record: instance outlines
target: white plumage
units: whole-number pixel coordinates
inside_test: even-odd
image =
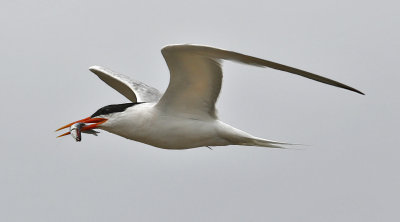
[[[280,147],[282,143],[259,138],[237,129],[219,120],[216,114],[215,103],[220,92],[222,80],[222,69],[220,63],[224,60],[230,60],[256,66],[273,68],[302,76],[317,81],[363,94],[363,93],[351,87],[333,80],[302,70],[265,60],[230,51],[203,46],[191,45],[170,45],[161,50],[170,71],[170,82],[166,91],[163,95],[156,89],[138,81],[99,66],[90,67],[90,70],[106,83],[134,103],[143,102],[138,104],[134,104],[121,111],[117,111],[90,117],[83,120],[74,122],[97,123],[81,130],[89,130],[95,128],[99,128],[126,138],[162,148],[171,149],[183,149],[208,146],[241,145],[271,147]],[[60,129],[70,126],[70,124]]]

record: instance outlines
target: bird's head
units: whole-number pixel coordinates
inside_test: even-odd
[[[122,104],[115,104],[106,106],[101,108],[89,117],[70,123],[56,130],[57,131],[70,127],[75,124],[78,123],[82,123],[84,124],[82,128],[80,128],[81,133],[82,132],[87,132],[94,129],[101,127],[101,124],[103,124],[107,121],[111,119],[113,119],[114,115],[115,115],[124,111],[128,108],[135,105],[141,103],[126,103]],[[67,132],[57,137],[61,137],[70,134],[70,132]]]

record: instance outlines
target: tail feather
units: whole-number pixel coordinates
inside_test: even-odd
[[[260,138],[255,137],[253,138],[247,138],[249,139],[247,143],[242,145],[257,146],[262,147],[275,148],[286,149],[288,148],[281,145],[296,145],[294,144],[282,142],[279,142],[275,141],[267,140]]]
[[[253,136],[252,135],[241,130],[235,128],[227,124],[220,121],[218,121],[219,136],[227,141],[229,145],[234,145],[255,146],[273,148],[289,149],[288,148],[281,145],[301,145],[299,144],[294,144],[288,143],[269,140]]]

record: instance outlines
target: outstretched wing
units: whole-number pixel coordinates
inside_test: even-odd
[[[161,93],[156,89],[136,80],[134,80],[124,75],[115,72],[106,68],[99,66],[93,66],[88,69],[95,74],[108,85],[114,89],[133,102],[156,102],[161,98]]]
[[[356,89],[336,81],[302,70],[288,66],[254,57],[230,51],[205,46],[191,45],[173,45],[164,47],[161,51],[170,71],[170,81],[169,86],[157,105],[157,107],[165,112],[174,113],[178,115],[185,115],[194,118],[215,118],[215,103],[218,97],[221,87],[222,77],[222,72],[220,62],[222,60],[229,60],[262,67],[267,67],[295,74],[320,82],[352,91],[362,94],[364,94]]]

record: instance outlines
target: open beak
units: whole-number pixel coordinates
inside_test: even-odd
[[[86,124],[91,123],[90,125],[86,125],[82,127],[81,131],[84,132],[82,131],[90,130],[96,128],[101,124],[107,121],[107,119],[103,118],[95,118],[87,117],[87,118],[73,122],[62,127],[56,130],[57,131],[64,129],[71,126],[76,123],[84,123]],[[71,134],[68,132],[58,136],[59,137],[60,137]]]

